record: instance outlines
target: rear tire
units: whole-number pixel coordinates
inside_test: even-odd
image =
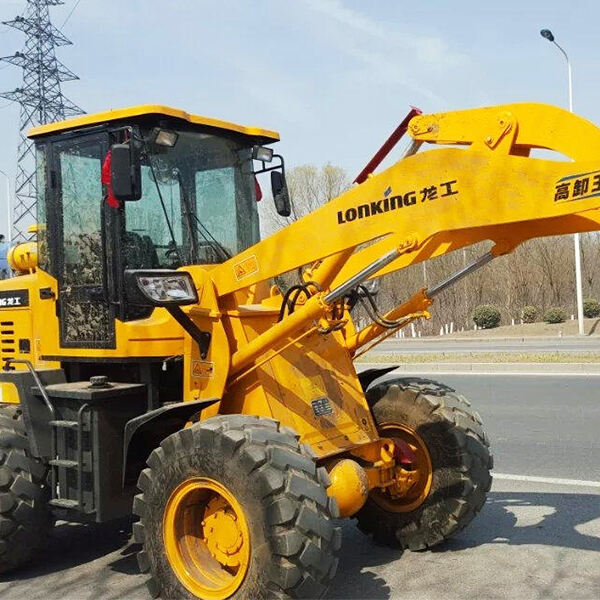
[[[50,490],[47,484],[47,465],[30,455],[26,430],[22,417],[22,413],[18,405],[0,405],[0,573],[12,570],[28,562],[39,548],[43,546],[53,525],[53,520],[48,504]]]
[[[397,423],[407,427],[426,448],[430,459],[429,491],[414,509],[410,506],[392,511],[384,509],[376,491],[372,491],[366,504],[356,515],[358,527],[365,533],[372,535],[376,542],[412,550],[420,550],[434,546],[453,536],[468,525],[483,506],[492,482],[491,471],[493,463],[480,416],[471,409],[468,401],[449,387],[436,382],[418,378],[393,378],[376,383],[365,391],[381,436],[389,434],[390,428],[383,431],[385,424]]]
[[[187,567],[181,569],[181,563],[192,566],[197,581],[202,581],[208,549],[214,558],[218,553],[210,549],[208,519],[218,520],[210,515],[222,498],[208,496],[216,488],[229,504],[219,518],[223,534],[216,546],[235,556],[234,562],[240,566],[226,568],[219,577],[238,577],[238,569],[247,564],[237,589],[216,590],[217,597],[234,597],[239,599],[280,598],[318,598],[323,596],[337,569],[336,553],[341,544],[341,531],[332,521],[337,515],[337,505],[325,493],[329,483],[327,471],[317,467],[311,448],[298,442],[299,435],[270,419],[241,415],[213,417],[170,435],[150,455],[147,468],[140,475],[138,486],[142,492],[134,500],[134,512],[140,519],[134,526],[134,539],[144,546],[137,558],[141,571],[152,575],[148,583],[151,594],[168,599],[203,597],[202,590],[185,581]],[[182,503],[180,526],[174,528],[170,525],[174,498],[193,483],[212,487],[210,491],[202,490]],[[238,559],[240,535],[244,540],[243,522],[249,535],[249,560]],[[172,539],[183,539],[168,532],[185,530],[185,536],[195,541],[174,552]],[[235,520],[242,533],[233,532],[227,514],[236,514]],[[186,560],[192,547],[196,561]]]

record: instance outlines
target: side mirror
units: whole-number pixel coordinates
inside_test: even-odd
[[[273,197],[277,213],[281,216],[288,217],[291,215],[291,204],[288,189],[284,175],[279,171],[271,171],[271,185]]]
[[[118,200],[127,201],[137,201],[142,197],[141,174],[141,164],[139,158],[129,142],[125,144],[115,144],[111,146],[111,182],[113,194]]]

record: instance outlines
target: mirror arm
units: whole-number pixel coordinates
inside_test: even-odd
[[[273,154],[273,159],[279,159],[279,164],[274,166],[266,167],[266,163],[261,161],[263,166],[263,169],[253,171],[254,175],[268,172],[281,169],[282,174],[285,176],[285,167],[284,160],[282,156],[277,154]]]

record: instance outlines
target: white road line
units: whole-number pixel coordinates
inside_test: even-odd
[[[418,375],[438,375],[447,376],[451,375],[468,376],[523,376],[546,377],[600,377],[600,373],[594,372],[568,372],[564,373],[558,372],[521,372],[517,371],[513,372],[506,372],[502,371],[492,372],[464,371],[393,371],[397,374]]]
[[[436,375],[447,376],[455,375],[462,376],[523,376],[546,377],[600,377],[600,372],[579,371],[565,372],[537,372],[515,371],[498,371],[492,372],[488,371],[484,372],[474,371],[443,371],[427,370],[426,369],[409,371],[399,370],[392,371],[393,374],[412,376],[438,376]],[[391,366],[395,363],[355,363],[356,368],[362,370],[379,367],[384,368],[387,366]]]
[[[591,481],[571,479],[555,478],[548,477],[528,476],[492,472],[493,478],[501,480],[518,481],[550,484],[559,485],[583,487],[589,487],[600,488],[600,481]]]

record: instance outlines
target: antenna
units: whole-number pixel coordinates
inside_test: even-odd
[[[23,81],[21,87],[9,92],[0,93],[0,97],[18,103],[20,107],[20,140],[17,157],[17,170],[15,186],[15,201],[13,211],[13,240],[20,241],[27,239],[27,228],[36,222],[36,201],[35,156],[33,142],[26,138],[27,131],[34,126],[61,120],[85,112],[61,94],[61,82],[80,79],[56,58],[55,49],[60,46],[71,45],[71,41],[66,38],[61,31],[50,23],[49,7],[64,4],[63,0],[27,0],[27,5],[24,14],[2,24],[21,31],[27,36],[23,50],[0,60],[19,67],[23,70]]]

